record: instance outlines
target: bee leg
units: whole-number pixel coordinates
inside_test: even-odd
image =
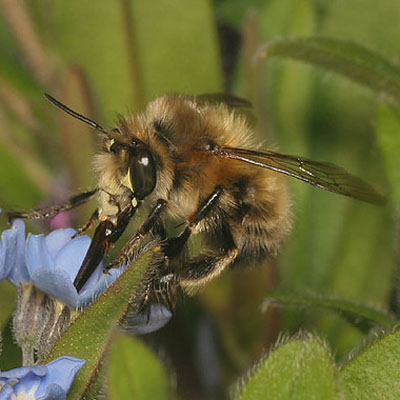
[[[11,211],[6,213],[8,218],[9,222],[17,218],[25,218],[33,220],[45,218],[53,216],[62,212],[70,210],[84,203],[93,198],[97,191],[95,188],[94,190],[78,194],[72,197],[67,201],[61,204],[56,205],[43,208],[21,211]]]
[[[237,256],[238,252],[238,248],[233,248],[225,253],[218,253],[218,252],[199,255],[188,261],[180,270],[178,274],[178,278],[180,285],[187,293],[192,294],[196,292],[199,288],[223,272],[229,265],[233,263]]]
[[[104,270],[104,274],[112,268],[116,268],[125,265],[131,261],[134,255],[136,249],[138,245],[145,235],[147,235],[151,230],[155,230],[161,233],[162,236],[165,236],[165,230],[160,220],[160,215],[167,203],[164,199],[159,199],[145,221],[136,233],[128,241],[122,248],[119,254],[115,260],[107,265]],[[163,237],[160,239],[164,239]]]
[[[92,214],[86,224],[83,225],[78,228],[76,233],[71,237],[74,238],[83,234],[92,228],[96,222],[97,222],[99,217],[99,212],[97,208]]]
[[[238,254],[238,249],[233,239],[229,225],[226,223],[220,226],[216,240],[220,247],[218,250],[210,251],[199,254],[186,262],[178,268],[178,279],[181,286],[184,290],[190,294],[194,293],[199,288],[218,275],[226,268],[235,261]]]
[[[167,259],[173,258],[181,253],[182,250],[186,244],[192,233],[196,232],[196,229],[201,221],[208,216],[211,210],[215,207],[218,202],[223,190],[221,186],[217,186],[211,194],[211,195],[206,198],[200,206],[198,210],[192,216],[188,225],[179,236],[173,238],[169,238],[164,248],[164,252]]]

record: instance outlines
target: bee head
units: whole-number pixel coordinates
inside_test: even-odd
[[[121,183],[132,191],[138,200],[142,200],[150,194],[152,193],[156,185],[157,177],[156,164],[151,150],[143,143],[135,139],[131,140],[130,143],[123,143],[114,138],[107,139],[106,147],[111,154],[119,159],[121,165],[124,165],[124,174],[121,178]]]

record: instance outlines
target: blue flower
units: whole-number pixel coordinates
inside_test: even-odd
[[[33,400],[64,400],[76,374],[86,362],[81,359],[69,356],[62,356],[50,362],[46,365],[41,365],[17,368],[12,370],[0,373],[0,400],[16,400],[20,399]]]
[[[15,285],[31,283],[44,292],[56,298],[71,307],[81,308],[93,302],[121,273],[120,269],[111,270],[109,274],[102,274],[106,262],[101,262],[95,271],[78,294],[73,282],[91,243],[90,237],[86,235],[71,238],[77,232],[71,228],[54,230],[47,235],[40,234],[36,235],[29,234],[25,244],[25,227],[23,221],[15,220],[11,229],[3,232],[0,245],[0,278],[7,278]]]
[[[160,329],[169,322],[172,316],[171,311],[163,305],[158,303],[154,304],[150,304],[146,310],[140,313],[132,315],[128,315],[127,321],[125,323],[125,327],[130,334],[135,335],[143,335],[151,333]]]
[[[25,236],[25,228],[24,223],[20,220],[13,221],[13,223],[11,228],[2,232],[0,243],[0,280],[8,278],[13,269],[23,271],[18,267],[25,263],[24,258]],[[20,276],[21,279],[28,278]]]

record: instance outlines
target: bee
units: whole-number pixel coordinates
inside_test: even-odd
[[[120,118],[114,129],[108,131],[95,122],[71,109],[46,93],[46,98],[60,109],[94,128],[102,138],[101,148],[93,160],[99,181],[95,189],[75,196],[65,203],[44,209],[10,213],[10,217],[43,218],[75,207],[97,196],[97,207],[87,224],[77,231],[82,234],[97,223],[93,239],[74,282],[75,287],[80,291],[102,259],[119,239],[138,208],[146,203],[151,211],[137,231],[122,247],[115,259],[105,269],[124,266],[133,259],[136,250],[147,236],[157,236],[162,244],[163,261],[159,268],[159,282],[173,278],[184,291],[192,293],[225,270],[230,265],[263,259],[270,255],[275,255],[291,228],[291,202],[284,175],[290,176],[325,190],[371,203],[382,203],[382,197],[368,184],[335,165],[263,149],[255,144],[252,130],[242,110],[251,107],[247,101],[228,95],[204,95],[196,97],[181,95],[165,95],[150,102],[144,112]],[[206,243],[205,250],[191,257],[184,257],[189,239],[198,234],[202,234]],[[166,237],[166,220],[184,221],[185,226],[176,237]]]

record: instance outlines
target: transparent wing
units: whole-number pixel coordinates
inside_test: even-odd
[[[276,172],[285,174],[325,190],[351,197],[367,202],[375,204],[382,204],[384,201],[383,197],[374,190],[370,185],[359,178],[350,174],[342,168],[331,163],[315,161],[300,157],[282,154],[270,151],[258,151],[227,147],[222,147],[217,151],[213,153],[220,157],[240,160],[247,163],[272,170]]]

